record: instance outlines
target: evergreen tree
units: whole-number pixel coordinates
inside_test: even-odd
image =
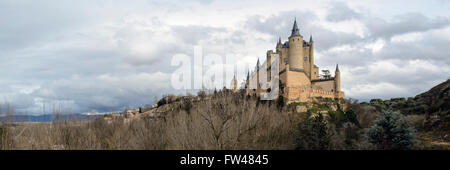
[[[374,125],[367,130],[366,134],[370,142],[376,145],[380,149],[412,149],[416,141],[415,136],[415,131],[413,128],[409,127],[407,123],[399,112],[387,111],[382,111],[377,120],[375,120]]]
[[[347,110],[345,113],[345,117],[346,121],[348,121],[354,124],[359,127],[360,127],[360,125],[357,119],[357,115],[356,114],[353,110],[349,109],[351,110]]]
[[[307,119],[299,125],[299,129],[296,141],[296,149],[301,149],[322,150],[329,149],[330,143],[330,136],[328,133],[328,128],[326,123],[321,113],[316,116],[311,118]]]

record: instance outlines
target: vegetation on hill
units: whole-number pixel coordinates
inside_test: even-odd
[[[1,149],[368,149],[373,148],[363,136],[364,128],[368,127],[367,122],[371,122],[375,117],[369,113],[370,109],[362,108],[355,102],[346,107],[353,110],[342,111],[340,106],[345,100],[318,99],[310,103],[293,103],[289,105],[280,105],[280,100],[268,101],[263,101],[255,96],[248,96],[243,92],[234,93],[227,90],[221,90],[211,94],[201,93],[197,96],[169,97],[163,98],[158,107],[150,109],[137,109],[143,113],[138,113],[134,116],[127,111],[118,116],[109,115],[93,121],[60,121],[56,120],[50,123],[34,123],[26,124],[16,123],[2,124],[2,131],[8,131],[8,133],[2,133],[2,142],[9,143]],[[298,110],[299,106],[305,106],[306,111]],[[348,117],[346,112],[354,114]],[[334,116],[337,112],[341,116]]]
[[[234,92],[225,89],[208,93],[202,91],[196,96],[191,95],[183,96],[167,96],[158,101],[158,106],[133,109],[129,109],[120,114],[107,115],[92,121],[79,121],[55,120],[50,123],[0,123],[0,149],[312,149],[316,150],[331,149],[448,149],[448,81],[414,98],[403,99],[399,98],[388,100],[373,99],[370,103],[359,103],[355,100],[316,98],[306,103],[285,103],[282,98],[271,101],[264,101],[255,96],[246,95],[244,91]]]
[[[406,116],[405,118],[419,133],[419,137],[425,140],[439,141],[442,143],[448,143],[444,146],[449,148],[450,136],[450,79],[432,88],[428,91],[414,97],[402,98],[393,98],[389,100],[373,99],[368,103],[361,103],[361,104],[375,107],[377,111],[387,110],[388,109],[395,110]]]

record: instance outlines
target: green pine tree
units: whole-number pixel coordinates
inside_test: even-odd
[[[387,111],[383,111],[379,116],[379,118],[375,121],[373,126],[369,128],[366,134],[368,138],[371,143],[376,145],[380,149],[390,149],[388,150],[397,149],[412,149],[416,141],[415,135],[415,131],[413,128],[409,127],[407,123],[399,112]]]

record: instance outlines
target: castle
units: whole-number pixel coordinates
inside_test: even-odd
[[[266,85],[260,81],[263,70],[267,76],[267,80],[271,80],[271,70],[272,64],[278,64],[279,72],[279,93],[277,93],[289,102],[306,102],[315,97],[330,98],[344,98],[344,93],[340,87],[340,72],[337,64],[336,67],[335,76],[333,77],[328,74],[324,76],[319,76],[319,67],[314,64],[314,42],[311,35],[309,42],[305,41],[298,28],[296,20],[295,19],[293,26],[291,35],[286,42],[282,43],[280,38],[277,43],[276,47],[276,51],[268,50],[266,60],[261,66],[258,59],[255,71],[251,75],[248,73],[245,85],[246,92],[249,94],[254,94],[258,95],[262,92],[270,92],[270,88],[264,88]],[[278,56],[279,62],[272,62],[271,56]],[[252,82],[259,82],[252,86]]]

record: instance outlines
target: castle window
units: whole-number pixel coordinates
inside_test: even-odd
[[[304,61],[307,61],[308,60],[307,57],[304,57]]]
[[[288,58],[284,58],[285,65],[286,64],[288,64]]]

